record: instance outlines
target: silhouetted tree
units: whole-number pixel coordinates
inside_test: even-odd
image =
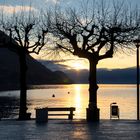
[[[41,19],[34,16],[34,13],[31,11],[24,13],[22,10],[19,14],[15,14],[15,12],[12,16],[8,17],[4,17],[4,15],[3,14],[1,22],[3,29],[3,31],[7,34],[9,35],[9,39],[6,45],[11,50],[15,52],[16,52],[19,57],[20,71],[20,102],[19,119],[22,120],[29,119],[30,117],[30,113],[27,113],[26,101],[27,95],[26,96],[27,92],[26,77],[27,68],[26,57],[27,55],[32,53],[39,54],[40,51],[45,44],[45,36],[47,32],[48,31],[43,30],[40,23],[41,23]]]
[[[114,2],[112,7],[106,6],[103,0],[101,3],[95,3],[91,4],[88,0],[85,4],[83,0],[82,8],[83,6],[82,10],[77,11],[74,9],[70,8],[66,10],[61,9],[56,6],[54,11],[50,9],[45,16],[44,16],[47,22],[45,23],[49,30],[49,32],[53,34],[53,38],[55,45],[56,50],[60,50],[64,52],[68,52],[79,57],[87,59],[89,62],[89,105],[87,109],[87,121],[95,121],[99,120],[99,110],[97,107],[97,90],[98,88],[96,74],[97,65],[99,61],[105,59],[113,57],[114,52],[119,51],[119,50],[124,51],[127,49],[131,49],[132,41],[135,37],[137,33],[140,28],[140,15],[137,9],[133,11],[123,5],[123,3],[119,4],[115,3]]]

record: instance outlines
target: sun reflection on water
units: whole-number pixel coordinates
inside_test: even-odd
[[[75,85],[74,90],[75,88],[75,104],[74,102],[76,109],[76,115],[79,116],[81,112],[81,105],[82,107],[81,100],[81,85]]]

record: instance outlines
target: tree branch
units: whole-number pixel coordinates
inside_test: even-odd
[[[63,46],[57,43],[56,44],[58,49],[63,49],[73,54],[73,51],[72,51],[66,47]]]
[[[99,57],[99,61],[100,60],[108,58],[112,58],[113,56],[114,42],[114,31],[112,29],[111,36],[111,44],[110,48],[104,55],[100,55]],[[102,45],[104,45],[105,42],[104,41]]]
[[[23,47],[23,45],[19,31],[17,27],[18,26],[14,26],[15,32],[17,33],[17,37],[19,38],[17,38],[20,45],[21,46]]]

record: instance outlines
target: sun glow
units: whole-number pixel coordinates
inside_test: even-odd
[[[80,63],[76,62],[74,63],[73,63],[72,67],[77,70],[83,69],[83,65]]]

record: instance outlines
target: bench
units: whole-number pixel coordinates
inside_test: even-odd
[[[47,108],[36,108],[36,122],[47,122],[48,120],[48,116],[68,116],[68,119],[72,120],[74,115],[73,113],[75,110],[75,108],[73,107],[61,107],[51,108],[45,107]],[[64,112],[70,112],[68,113],[63,113]],[[52,113],[55,112],[57,113]],[[60,111],[61,113],[59,113]]]
[[[56,108],[47,108],[48,114],[48,116],[68,116],[68,119],[72,120],[73,118],[73,114],[74,116],[73,111],[75,111],[75,108],[73,107],[58,107]],[[67,113],[63,114],[65,113],[61,114],[63,113],[57,113],[60,112],[70,112],[66,114]],[[58,112],[54,114],[55,113],[50,114],[49,112]]]

